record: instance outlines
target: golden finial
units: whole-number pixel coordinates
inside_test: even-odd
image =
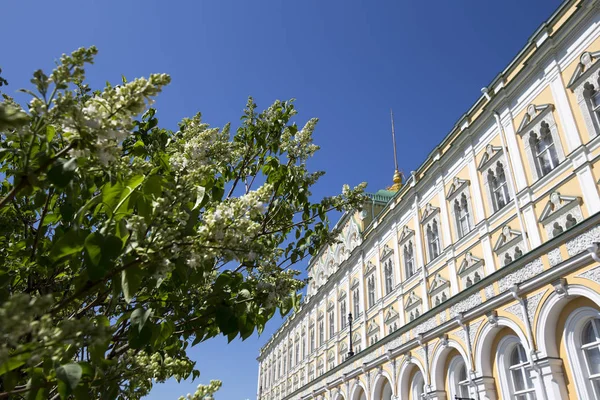
[[[398,166],[396,146],[395,130],[394,123],[393,112],[390,108],[391,122],[392,134],[393,148],[394,160],[395,170],[393,178],[393,185],[386,189],[392,191],[397,191],[401,188],[403,184],[402,179],[403,174],[399,170]]]

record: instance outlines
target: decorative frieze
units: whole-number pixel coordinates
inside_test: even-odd
[[[535,276],[543,271],[543,266],[542,262],[540,258],[539,258],[527,264],[523,267],[511,273],[504,277],[499,280],[499,288],[501,293],[502,293],[509,289],[512,285],[518,284],[527,280]]]

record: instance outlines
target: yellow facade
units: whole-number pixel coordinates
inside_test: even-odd
[[[258,399],[344,400],[437,399],[589,399],[600,398],[600,128],[600,23],[600,8],[593,1],[567,0],[533,36],[515,59],[490,85],[434,152],[397,192],[378,191],[360,214],[343,216],[338,225],[342,232],[339,244],[321,250],[308,265],[310,281],[305,301],[264,346],[259,357]],[[346,318],[353,313],[352,336]],[[355,354],[349,357],[350,337]]]

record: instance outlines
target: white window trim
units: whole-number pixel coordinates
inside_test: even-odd
[[[594,398],[594,392],[591,384],[588,378],[587,368],[585,364],[584,356],[581,349],[581,339],[582,329],[588,321],[594,318],[600,318],[600,312],[594,308],[588,307],[581,307],[572,312],[567,319],[565,323],[564,334],[567,351],[567,355],[575,381],[577,397],[581,399],[588,398]]]
[[[462,365],[467,369],[467,364],[461,355],[455,355],[452,359],[449,365],[448,370],[448,380],[450,391],[450,399],[454,399],[456,396],[461,397],[457,385],[459,383],[457,378],[458,372],[458,368]],[[470,384],[468,387],[469,395],[470,397],[471,388],[470,390]],[[467,372],[468,375],[468,369]]]
[[[502,398],[509,399],[514,398],[510,372],[510,356],[515,346],[519,344],[522,345],[525,351],[529,360],[529,356],[527,353],[527,346],[521,342],[521,341],[516,335],[508,335],[501,339],[498,345],[496,355],[496,365],[498,366],[500,386]],[[536,399],[539,399],[535,382],[533,385],[533,393]],[[532,382],[536,379],[531,374],[532,370],[531,367],[528,371]]]

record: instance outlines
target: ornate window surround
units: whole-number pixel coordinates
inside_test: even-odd
[[[582,204],[582,200],[580,197],[570,196],[562,196],[558,191],[554,191],[551,195],[542,212],[538,222],[543,225],[546,232],[549,238],[552,238],[557,235],[568,229],[567,224],[572,225],[574,222],[569,219],[574,218],[577,223],[582,221],[583,217],[580,205]],[[555,232],[556,228],[560,228],[560,232]]]
[[[422,217],[420,223],[423,228],[424,241],[426,245],[425,247],[428,261],[431,262],[442,254],[444,246],[442,239],[440,221],[439,214],[440,216],[440,211],[439,207],[432,206],[429,202],[426,207]],[[432,257],[432,255],[430,252],[430,246],[429,239],[427,235],[427,227],[432,220],[436,222],[438,231],[438,235],[439,253],[436,257]]]
[[[484,274],[484,260],[474,256],[469,252],[468,252],[461,263],[457,272],[463,284],[463,288],[466,288],[477,282],[476,281],[476,274],[479,274],[479,279],[483,279],[485,275]],[[466,284],[468,279],[470,279],[471,285]]]
[[[457,240],[459,240],[473,230],[474,226],[473,210],[469,188],[470,184],[469,180],[462,179],[455,177],[446,196],[447,201],[450,206],[450,212],[455,225],[455,231],[457,235]],[[460,216],[456,212],[455,205],[457,201],[462,206],[462,202],[463,194],[466,201],[467,211],[467,217],[468,231],[464,231],[459,221]]]
[[[404,276],[404,280],[408,280],[411,277],[417,274],[420,269],[416,264],[414,241],[414,230],[409,229],[408,226],[404,226],[401,236],[398,242],[399,247],[401,254],[402,259],[402,263],[404,267],[403,272]],[[405,248],[412,250],[412,274],[409,274],[408,267],[409,263],[407,261],[406,257]]]
[[[450,298],[450,294],[449,289],[450,285],[449,281],[445,279],[438,273],[431,284],[431,285],[428,293],[434,307],[441,304]]]
[[[502,231],[493,249],[497,256],[501,267],[505,266],[505,255],[509,255],[513,262],[516,258],[517,246],[522,253],[523,250],[523,237],[521,232],[511,229],[509,225],[505,225],[502,229]]]
[[[409,322],[419,317],[421,312],[420,308],[422,301],[415,293],[413,290],[409,295],[404,305],[404,309],[409,317]]]
[[[600,63],[595,62],[600,56],[600,51],[590,52],[587,51],[581,54],[579,63],[567,86],[573,92],[580,107],[583,117],[585,125],[591,138],[600,135],[600,117],[592,111],[591,93],[590,89],[592,88],[596,91],[600,91]]]
[[[508,171],[506,170],[507,166],[506,158],[502,147],[488,144],[485,152],[478,166],[478,169],[482,175],[486,189],[485,191],[488,202],[492,207],[494,213],[500,210],[510,203],[510,200],[513,199],[514,195],[512,188],[508,181],[510,179]],[[488,178],[490,169],[496,176],[496,167],[498,162],[500,162],[504,168],[504,172],[508,187],[508,198],[507,204],[503,207],[499,207],[495,199],[491,182],[490,183]]]
[[[536,181],[547,175],[542,173],[539,169],[538,161],[530,142],[531,132],[535,133],[539,138],[543,123],[547,124],[558,159],[558,164],[561,164],[565,159],[565,157],[556,122],[553,115],[554,104],[546,104],[538,105],[530,104],[522,121],[517,130],[517,134],[521,136],[528,162],[532,169],[535,181]]]

